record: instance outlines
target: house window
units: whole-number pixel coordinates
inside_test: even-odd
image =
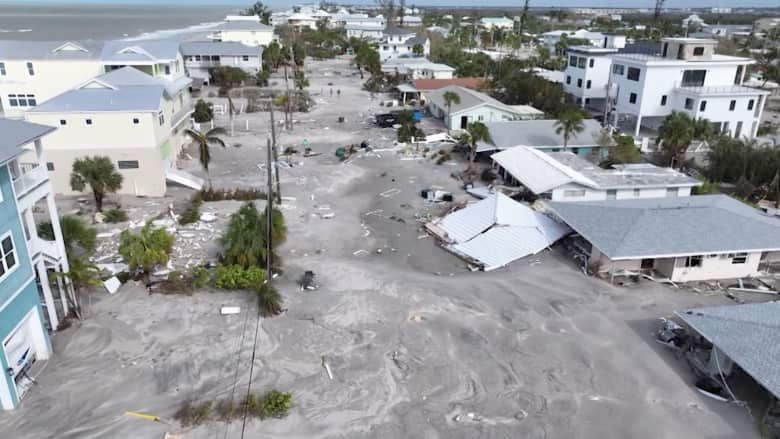
[[[67,120],[63,119],[62,118],[59,122],[61,126],[63,126],[67,125]]]
[[[6,76],[6,69],[5,64],[4,62],[0,62],[0,76]]]
[[[582,88],[582,79],[580,78],[578,78],[577,82],[577,86],[578,88]]]
[[[731,100],[729,106],[729,111],[734,111],[736,106],[736,100]]]
[[[575,56],[571,56],[570,59],[569,65],[573,67],[576,67],[577,63],[577,57]]]
[[[743,128],[743,123],[742,121],[738,121],[736,127],[735,126],[734,136],[735,138],[739,138],[741,136],[742,126]]]
[[[687,267],[701,267],[702,265],[702,259],[703,259],[701,255],[695,255],[693,256],[689,256],[685,258],[685,262],[684,266]]]
[[[667,102],[667,95],[663,95],[661,98],[661,106],[666,106]]]
[[[586,65],[587,59],[583,57],[579,57],[581,58],[578,58],[578,68],[580,68],[584,69]]]
[[[55,169],[54,163],[52,162],[47,162],[46,165],[48,171],[54,171]]]
[[[700,101],[699,111],[705,111],[707,102],[706,100],[701,100],[703,101]]]
[[[242,58],[242,60],[246,62],[249,61],[249,56],[247,55],[243,55]]]
[[[669,197],[677,197],[678,195],[678,188],[674,187],[675,188],[667,188],[666,191],[666,196]]]
[[[609,200],[613,200],[617,198],[617,190],[613,189],[609,189],[611,190],[607,190],[606,195],[606,199]]]
[[[195,61],[201,61],[201,56],[199,55],[195,55],[194,57]]]
[[[26,66],[27,66],[28,73],[30,76],[34,76],[35,74],[34,67],[32,62],[27,62]]]
[[[591,80],[587,80],[586,84],[586,88],[589,89],[591,88],[592,82]]]
[[[592,58],[590,59],[589,60],[589,67],[594,67],[594,64],[595,62],[593,58]]]
[[[140,121],[139,120],[138,118],[133,118],[133,124],[138,125]]]
[[[159,125],[164,125],[165,119],[164,120],[164,115],[162,111],[159,111],[158,113],[158,117]]]
[[[633,196],[637,198],[641,197],[640,196],[641,190],[637,188],[633,189]]]
[[[633,67],[629,67],[628,70],[627,75],[627,79],[634,81],[638,81],[640,80],[640,76],[641,70],[638,68]]]
[[[705,81],[706,75],[706,70],[687,70],[683,72],[682,87],[699,87],[703,86]]]
[[[695,56],[700,56],[704,55],[704,47],[694,47],[693,54]]]
[[[584,197],[586,193],[587,192],[583,189],[579,190],[564,190],[564,197]]]
[[[89,119],[89,118],[85,120],[86,125],[92,125],[92,121],[93,123],[92,119]]]
[[[613,67],[613,74],[622,75],[624,74],[625,67],[624,65],[616,64]]]
[[[686,110],[692,110],[694,106],[694,100],[691,98],[686,98],[685,102],[684,107]]]
[[[571,76],[567,76],[566,79],[566,84],[571,84]]]
[[[139,167],[139,162],[136,160],[121,160],[117,162],[118,168],[119,169],[138,169]]]
[[[753,110],[754,106],[754,101],[755,100],[751,99],[748,101],[747,110]]]
[[[14,94],[10,94],[8,95],[9,101],[9,105],[12,107],[16,107],[20,104],[18,104],[17,96]]]
[[[0,279],[4,278],[17,264],[17,256],[11,232],[8,232],[0,238]]]
[[[743,253],[730,254],[729,256],[732,260],[731,264],[744,264],[747,262],[747,258],[748,254],[745,252],[741,252]]]
[[[636,103],[637,99],[637,94],[635,93],[630,93],[629,98],[629,103],[634,104]]]

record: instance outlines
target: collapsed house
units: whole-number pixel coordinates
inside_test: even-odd
[[[597,273],[611,275],[649,273],[655,272],[674,282],[703,281],[752,277],[759,274],[761,266],[776,263],[780,258],[780,221],[727,195],[700,195],[688,197],[622,199],[582,202],[544,202],[555,216],[570,227],[579,235],[574,247],[581,249],[589,264]]]
[[[445,248],[485,271],[502,267],[520,258],[537,253],[551,245],[571,231],[568,227],[500,193],[495,193],[482,200],[426,224],[426,228],[443,242]]]

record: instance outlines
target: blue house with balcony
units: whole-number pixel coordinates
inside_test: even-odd
[[[40,273],[36,268],[30,246],[37,243],[25,224],[24,215],[18,204],[20,197],[17,189],[23,186],[17,160],[20,155],[30,153],[30,149],[24,147],[33,144],[39,144],[39,139],[55,129],[54,128],[16,120],[0,119],[0,370],[2,374],[0,381],[0,407],[5,410],[14,409],[24,394],[33,384],[31,369],[35,368],[36,362],[48,359],[52,351],[47,328],[47,317],[41,302],[43,294],[39,290],[39,285],[45,283],[48,289],[48,278],[46,272]],[[40,184],[49,184],[47,180]]]

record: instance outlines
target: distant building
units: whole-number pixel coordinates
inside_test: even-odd
[[[766,32],[772,29],[774,29],[780,26],[780,17],[768,17],[764,18],[760,18],[754,22],[754,27],[756,32]]]
[[[209,38],[215,41],[226,41],[239,42],[246,45],[253,46],[268,46],[273,40],[273,27],[256,21],[246,21],[240,20],[238,21],[228,21],[218,26],[215,31]]]
[[[421,79],[452,79],[455,69],[445,64],[431,62],[427,58],[419,57],[414,58],[392,58],[384,62],[381,67],[382,71],[389,74],[398,74],[410,80]]]
[[[710,13],[715,14],[731,14],[732,12],[732,8],[728,7],[713,7],[710,9]]]
[[[431,115],[444,121],[447,128],[454,130],[459,129],[463,130],[467,129],[469,123],[478,121],[484,123],[538,118],[543,116],[543,112],[529,106],[509,106],[483,93],[467,88],[456,86],[447,86],[430,92],[426,94],[428,109]],[[459,97],[460,102],[448,108],[443,96],[448,92],[455,92]]]
[[[494,154],[490,157],[506,183],[519,183],[539,197],[553,201],[584,201],[618,199],[680,197],[689,196],[692,188],[702,183],[671,168],[656,167],[650,163],[618,165],[614,165],[612,169],[604,169],[574,153],[568,151],[554,152],[545,152],[540,149],[518,146]]]
[[[514,20],[506,17],[486,17],[480,19],[480,25],[488,29],[499,29],[510,30],[514,28]]]
[[[582,39],[587,41],[594,46],[600,46],[604,40],[605,36],[603,33],[597,32],[591,32],[584,29],[580,29],[575,31],[561,30],[557,30],[544,33],[541,35],[543,44],[552,52],[555,53],[556,45],[560,40],[564,34],[569,39]]]
[[[344,26],[347,38],[354,38],[372,40],[379,40],[383,37],[383,33],[385,28],[384,24],[374,23],[367,22],[369,23],[349,23]]]
[[[418,27],[422,25],[422,18],[418,16],[413,16],[409,15],[411,16],[404,16],[403,19],[403,27]]]
[[[430,53],[430,40],[424,36],[417,36],[415,32],[411,30],[394,27],[388,27],[383,32],[383,38],[379,44],[379,49],[380,61],[385,62],[390,59],[397,58],[423,56],[427,57]],[[415,46],[419,46],[422,49],[420,54],[415,54]]]
[[[193,41],[181,43],[181,51],[184,58],[184,64],[188,75],[192,78],[198,78],[208,84],[210,80],[210,71],[217,67],[226,66],[239,68],[254,76],[262,69],[262,46],[248,46],[238,42]]]

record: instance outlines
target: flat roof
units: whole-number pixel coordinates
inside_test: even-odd
[[[639,61],[646,64],[650,63],[674,65],[719,63],[728,63],[753,64],[756,62],[751,58],[740,57],[718,54],[714,54],[708,59],[690,59],[682,60],[667,58],[658,55],[635,53],[618,53],[612,56],[614,61],[627,60]]]
[[[780,220],[770,216],[724,194],[681,197],[611,200],[580,202],[549,202],[550,209],[572,228],[612,260],[650,258],[664,258],[742,252],[780,251]]]
[[[674,312],[677,316],[737,364],[749,375],[774,396],[780,399],[780,342],[780,302],[767,302],[692,309]]]
[[[502,150],[517,146],[521,146],[549,148],[563,148],[563,139],[561,135],[556,134],[555,125],[557,121],[552,119],[490,122],[485,123],[489,131],[492,145],[497,149]],[[583,122],[584,130],[578,134],[573,134],[568,143],[568,147],[596,147],[601,134],[602,127],[600,123],[593,119],[585,119]]]
[[[0,118],[0,150],[0,165],[12,159],[22,153],[22,147],[38,139],[55,130],[54,127],[18,120]]]

